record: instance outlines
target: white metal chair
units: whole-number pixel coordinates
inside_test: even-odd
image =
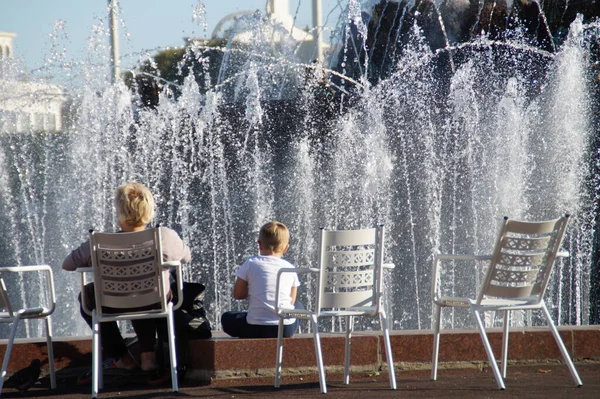
[[[384,226],[380,226],[376,228],[359,230],[321,230],[319,258],[319,268],[295,268],[281,269],[278,273],[276,292],[279,292],[280,277],[284,273],[293,272],[303,274],[316,272],[318,281],[314,310],[285,309],[280,307],[277,299],[275,311],[280,317],[277,346],[275,387],[279,387],[283,354],[283,319],[288,318],[309,319],[312,326],[321,393],[327,393],[326,380],[317,319],[324,317],[343,317],[345,321],[345,356],[344,383],[349,384],[351,337],[354,325],[354,317],[379,317],[384,338],[391,390],[396,388],[396,381],[387,318],[382,305],[383,287],[382,271],[383,273]],[[390,269],[394,265],[387,265]]]
[[[12,326],[2,366],[0,378],[0,394],[3,386],[18,326],[20,320],[29,319],[44,319],[48,352],[48,359],[50,374],[51,389],[56,389],[56,382],[52,336],[51,315],[55,309],[56,301],[52,269],[46,265],[37,265],[35,266],[5,267],[0,267],[0,307],[3,309],[0,312],[0,323],[13,323]],[[14,310],[9,299],[8,291],[4,279],[5,275],[9,273],[28,273],[33,272],[47,276],[39,281],[44,281],[43,286],[45,290],[45,297],[51,302],[39,307],[26,307],[18,310]]]
[[[437,380],[437,373],[442,307],[455,307],[470,308],[472,312],[499,389],[505,389],[504,378],[506,378],[509,335],[510,315],[512,310],[542,310],[551,331],[574,380],[579,387],[582,383],[544,302],[543,298],[557,257],[569,256],[567,252],[559,251],[569,219],[569,215],[557,219],[540,222],[529,222],[510,220],[505,217],[492,255],[457,255],[435,254],[433,264],[432,297],[435,310],[434,333],[434,343],[432,365],[432,380]],[[489,265],[483,282],[475,299],[446,297],[440,294],[440,275],[439,264],[441,260],[460,261],[489,261]],[[502,312],[503,320],[503,333],[501,363],[503,372],[500,372],[482,322],[481,312],[494,311]]]
[[[92,268],[77,268],[81,273],[82,290],[86,283],[86,272],[91,272],[93,276],[96,306],[92,310],[85,302],[85,295],[82,295],[83,310],[92,316],[93,341],[92,346],[92,397],[97,399],[99,390],[102,386],[101,346],[99,330],[101,322],[127,320],[161,318],[167,318],[172,388],[173,392],[178,392],[177,366],[173,312],[180,306],[183,298],[182,291],[182,275],[180,261],[163,262],[160,227],[131,233],[98,233],[90,230],[89,240],[92,257]],[[176,267],[178,304],[174,305],[166,300],[169,287],[169,267]],[[150,310],[135,310],[141,308],[147,308],[152,306],[157,308]],[[103,307],[113,308],[110,313],[103,311]],[[114,314],[114,309],[118,309],[122,311]]]

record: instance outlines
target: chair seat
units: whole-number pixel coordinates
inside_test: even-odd
[[[447,307],[461,307],[468,308],[472,305],[479,309],[484,309],[488,311],[497,310],[510,310],[521,309],[525,310],[532,309],[539,309],[541,306],[539,302],[534,298],[508,299],[486,298],[482,299],[480,305],[476,305],[476,300],[471,298],[453,297],[441,297],[434,301],[438,306]]]
[[[0,314],[0,323],[8,323],[13,321],[14,319],[14,318],[10,313],[5,311],[1,311]]]
[[[522,310],[537,309],[541,308],[541,304],[534,298],[509,299],[483,298],[480,305],[476,305],[476,300],[471,300],[471,303],[477,308],[484,309],[489,311],[494,310],[500,311],[505,310],[514,310],[518,309]]]
[[[41,315],[43,313],[48,311],[50,309],[47,309],[42,307],[38,307],[36,308],[32,308],[26,309],[21,312],[22,317],[33,317]]]
[[[304,319],[306,320],[311,318],[313,313],[312,312],[308,310],[298,309],[279,309],[278,313],[280,317],[285,318],[291,318]]]
[[[318,317],[327,317],[350,316],[377,316],[376,308],[366,308],[353,310],[348,309],[337,311],[321,311]],[[292,309],[288,310],[280,309],[279,312],[280,317],[287,318],[310,319],[314,313],[308,310],[304,310]]]
[[[377,315],[375,308],[361,309],[354,310],[348,309],[337,311],[321,311],[320,314],[321,317],[347,316],[373,316]]]
[[[99,322],[113,321],[126,320],[133,320],[149,318],[155,317],[156,318],[161,317],[166,317],[166,314],[160,309],[153,309],[151,310],[147,310],[143,312],[133,310],[129,312],[125,312],[117,314],[105,314],[102,316],[96,316]]]
[[[446,307],[463,307],[467,308],[470,307],[470,299],[468,298],[452,297],[439,297],[433,302],[439,306]]]

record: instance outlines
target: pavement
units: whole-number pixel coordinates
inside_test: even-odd
[[[293,398],[297,399],[319,397],[352,399],[373,397],[375,399],[396,398],[516,398],[600,398],[600,362],[578,362],[576,366],[584,385],[580,387],[575,386],[565,364],[509,365],[506,381],[506,390],[499,390],[489,368],[449,369],[439,369],[437,381],[430,381],[430,370],[397,370],[398,390],[390,390],[386,372],[372,374],[358,373],[351,374],[350,385],[343,385],[341,375],[327,375],[328,394],[321,397],[317,376],[283,376],[280,389],[273,388],[273,377],[219,380],[207,385],[199,385],[193,381],[184,381],[178,394],[171,392],[170,383],[161,386],[151,387],[133,379],[106,379],[104,388],[100,393],[99,398],[229,398],[234,399],[257,398]],[[92,397],[89,384],[78,386],[71,370],[71,374],[58,374],[58,389],[48,390],[48,380],[44,379],[27,391],[21,392],[11,388],[4,388],[2,398],[60,398],[75,399]]]

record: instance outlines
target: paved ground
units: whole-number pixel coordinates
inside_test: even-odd
[[[328,398],[339,398],[350,399],[372,397],[379,399],[392,398],[510,398],[518,397],[531,398],[600,398],[600,363],[578,363],[577,368],[584,383],[583,387],[575,387],[566,366],[562,365],[513,366],[509,368],[509,374],[506,380],[507,389],[503,391],[498,390],[490,370],[479,371],[474,369],[452,370],[440,370],[438,381],[433,382],[429,380],[429,371],[398,371],[398,391],[390,391],[386,372],[380,375],[352,374],[350,386],[344,386],[339,375],[328,375]],[[105,389],[101,391],[100,398],[233,398],[237,399],[252,398],[311,398],[320,396],[317,376],[310,377],[286,377],[282,379],[282,386],[279,390],[272,387],[272,378],[256,379],[226,380],[218,381],[210,385],[199,386],[188,382],[181,387],[179,394],[172,394],[169,384],[154,388],[124,380],[106,385]],[[24,393],[8,388],[3,391],[2,398],[58,398],[77,399],[90,397],[90,385],[78,386],[73,379],[60,376],[58,390],[51,391],[39,384]]]

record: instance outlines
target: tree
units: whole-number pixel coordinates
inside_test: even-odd
[[[160,93],[168,88],[169,94],[177,98],[181,92],[180,88],[183,84],[185,77],[192,72],[202,92],[206,92],[216,83],[223,54],[222,47],[226,44],[224,39],[213,39],[211,40],[196,40],[190,41],[182,48],[161,50],[154,55],[151,60],[147,60],[134,69],[125,73],[124,78],[125,84],[139,95],[140,101],[140,106],[155,107],[158,103]]]

